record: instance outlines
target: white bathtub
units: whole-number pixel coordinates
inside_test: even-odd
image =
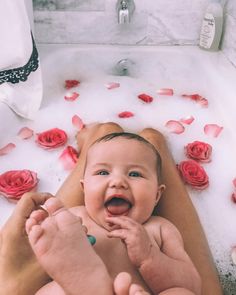
[[[228,285],[228,291],[232,288],[236,273],[231,260],[231,248],[236,245],[236,205],[230,199],[233,188],[232,180],[236,177],[236,137],[235,133],[236,119],[235,113],[236,105],[236,70],[221,53],[212,53],[204,52],[195,47],[140,47],[68,46],[45,45],[39,47],[41,58],[44,86],[44,97],[41,109],[34,122],[29,121],[12,116],[11,111],[6,111],[6,106],[0,105],[1,122],[0,147],[10,142],[14,142],[17,147],[9,154],[0,158],[0,173],[13,169],[31,169],[37,172],[40,179],[39,190],[55,193],[68,173],[61,168],[58,158],[63,148],[52,151],[43,150],[36,145],[33,138],[26,141],[19,139],[16,134],[20,127],[28,126],[37,133],[55,127],[63,128],[69,136],[69,144],[76,146],[74,137],[76,129],[71,122],[71,117],[76,114],[80,116],[85,123],[115,121],[127,130],[135,132],[147,126],[156,128],[162,131],[167,137],[176,162],[186,159],[183,148],[186,144],[195,140],[200,140],[210,143],[213,148],[212,163],[202,164],[210,177],[210,187],[200,193],[189,188],[189,193],[198,212],[207,235],[212,252],[224,284]],[[190,115],[195,116],[193,124],[186,126],[185,132],[179,135],[171,133],[164,125],[169,119],[177,120]],[[65,79],[78,79],[81,83],[77,90],[80,95],[76,101],[72,102],[65,101],[64,96],[67,92],[63,87]],[[216,138],[205,135],[203,131],[204,124],[215,123],[224,127],[222,133]],[[3,225],[15,205],[0,197],[0,204],[1,212],[0,221]],[[203,108],[193,101],[182,98],[180,94],[192,94],[197,93],[208,99],[209,103],[208,108]],[[114,68],[119,59],[130,59],[128,76],[117,76]],[[154,101],[150,104],[143,104],[136,96],[141,93],[146,93],[154,97]],[[159,88],[173,88],[175,96],[161,96],[156,93]],[[136,115],[128,119],[121,119],[116,115],[122,111],[131,111]],[[109,82],[120,82],[120,88],[109,90],[104,86]],[[4,128],[2,117],[4,112]]]

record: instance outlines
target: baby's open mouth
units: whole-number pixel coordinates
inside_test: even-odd
[[[132,206],[132,204],[127,200],[120,197],[113,197],[112,199],[108,200],[105,204],[106,210],[107,208],[108,213],[114,216],[115,215],[125,215],[129,210]]]

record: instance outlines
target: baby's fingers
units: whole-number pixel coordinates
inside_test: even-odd
[[[107,236],[110,238],[119,238],[123,240],[125,240],[127,238],[128,232],[126,229],[118,229],[114,230],[110,232],[108,232]]]
[[[120,216],[118,217],[108,217],[107,216],[106,221],[111,224],[117,225],[122,228],[127,229],[131,229],[137,225],[137,223],[133,220],[126,216]]]

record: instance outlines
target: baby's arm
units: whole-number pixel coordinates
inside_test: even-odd
[[[176,227],[168,221],[162,218],[157,218],[153,218],[152,225],[154,238],[157,242],[157,236],[160,235],[161,241],[160,248],[157,243],[152,248],[149,257],[140,265],[139,270],[142,276],[151,289],[159,288],[157,281],[161,282],[162,290],[175,287],[180,287],[188,289],[197,295],[201,295],[201,279],[194,265],[184,249],[182,237]],[[161,219],[161,225],[158,227],[158,223]]]
[[[171,223],[164,219],[159,217],[153,217],[148,226],[154,239],[150,239],[148,234],[144,227],[126,216],[109,218],[109,221],[122,227],[109,233],[109,237],[120,237],[126,244],[129,257],[132,263],[138,268],[140,273],[147,284],[154,294],[158,294],[162,291],[170,288],[179,287],[185,288],[193,292],[197,295],[201,295],[201,284],[200,277],[189,257],[185,251],[183,245],[182,237],[176,228]]]

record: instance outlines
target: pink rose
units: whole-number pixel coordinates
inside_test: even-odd
[[[28,170],[12,170],[4,173],[0,175],[0,193],[6,197],[10,199],[19,200],[24,193],[31,191],[36,188],[38,181],[37,175],[35,172]]]
[[[202,190],[208,187],[209,185],[209,179],[203,167],[199,165],[196,161],[192,160],[187,160],[189,161],[183,161],[178,164],[177,167],[184,182],[190,185],[194,188],[198,190]]]
[[[199,141],[195,141],[191,143],[184,147],[185,151],[187,157],[195,160],[201,162],[209,162],[211,161],[212,147],[212,146],[207,143]]]
[[[51,129],[41,133],[38,133],[37,136],[36,142],[42,147],[46,149],[53,149],[63,145],[67,142],[67,134],[63,130],[56,128],[52,128],[54,129]]]
[[[59,158],[65,170],[69,170],[73,169],[76,164],[76,163],[78,159],[78,152],[71,146],[67,146],[62,153]]]

